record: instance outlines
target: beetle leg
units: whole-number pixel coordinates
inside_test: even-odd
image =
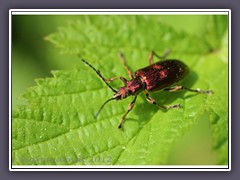
[[[134,99],[128,106],[128,110],[127,111],[123,116],[118,126],[118,128],[121,128],[124,121],[128,113],[131,111],[135,104],[136,98],[137,100],[137,94],[134,98]]]
[[[213,94],[213,91],[211,90],[203,90],[197,89],[195,90],[191,89],[181,86],[175,86],[173,87],[163,89],[166,91],[173,92],[175,92],[181,90],[185,90],[198,93],[203,94]]]
[[[127,83],[127,79],[124,79],[126,78],[119,76],[115,76],[117,77],[109,78],[104,78],[105,81],[109,82],[113,81],[117,79],[120,79],[124,84],[125,86]]]
[[[168,110],[169,109],[179,108],[180,106],[180,104],[172,105],[168,106],[164,106],[157,104],[157,103],[154,99],[150,97],[148,93],[146,93],[146,98],[148,102],[162,109]]]
[[[128,66],[127,66],[125,57],[124,56],[122,52],[120,50],[118,53],[121,60],[124,66],[124,67],[127,71],[130,78],[131,79],[135,78],[134,77],[134,76],[132,72]]]
[[[169,55],[170,51],[170,49],[166,49],[163,55],[161,56],[158,55],[155,51],[151,51],[149,55],[149,64],[150,66],[153,62],[153,56],[156,56],[158,59],[163,60]]]
[[[153,61],[153,55],[154,51],[151,51],[149,55],[149,65],[151,65]]]

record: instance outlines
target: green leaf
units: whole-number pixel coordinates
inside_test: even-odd
[[[209,20],[206,26],[207,26],[206,30],[205,35],[204,37],[207,43],[208,44],[211,51],[219,50],[220,46],[221,48],[222,39],[224,35],[227,30],[228,26],[228,16],[224,15],[220,15],[216,16],[209,16]]]
[[[196,95],[190,92],[178,92],[174,93],[164,92],[155,93],[151,95],[158,103],[164,105],[181,104],[182,108],[165,112],[152,105],[147,103],[143,94],[139,95],[135,107],[128,115],[121,131],[117,127],[119,122],[132,98],[130,97],[122,101],[109,103],[95,120],[94,115],[105,100],[111,98],[113,94],[91,69],[83,63],[69,71],[52,71],[53,77],[36,80],[37,86],[31,88],[22,96],[28,100],[29,105],[19,107],[19,109],[13,112],[12,125],[12,146],[13,164],[18,165],[26,164],[37,165],[45,164],[50,165],[81,165],[90,164],[97,165],[101,164],[110,165],[134,165],[167,164],[168,154],[174,142],[185,133],[201,118],[207,114],[206,121],[209,121],[212,128],[213,146],[219,154],[219,164],[226,164],[227,151],[228,91],[228,70],[227,57],[220,53],[209,53],[209,47],[201,37],[193,36],[186,33],[177,31],[160,21],[159,16],[79,16],[79,20],[72,22],[61,28],[55,33],[45,38],[54,44],[64,53],[79,55],[85,59],[95,67],[100,70],[105,77],[113,77],[118,75],[128,77],[117,55],[119,49],[124,53],[128,64],[132,69],[136,70],[147,65],[149,50],[155,50],[159,55],[167,48],[171,48],[170,58],[180,59],[188,65],[192,71],[182,83],[186,87],[206,89],[211,89],[216,93],[212,95]],[[122,86],[120,82],[112,82],[115,87]]]

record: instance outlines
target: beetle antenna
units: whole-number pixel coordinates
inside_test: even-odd
[[[95,115],[94,117],[97,118],[97,117],[103,108],[109,101],[114,100],[116,99],[114,98],[110,98],[112,99],[109,99],[103,103],[103,104],[99,110]]]
[[[117,91],[108,84],[105,79],[101,74],[99,70],[96,70],[93,66],[83,59],[81,59],[81,60],[95,71],[98,75],[105,83],[114,93],[117,93]]]

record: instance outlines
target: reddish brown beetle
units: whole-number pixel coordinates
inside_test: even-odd
[[[121,128],[124,121],[127,115],[132,109],[135,103],[137,97],[140,92],[144,91],[146,98],[149,103],[153,104],[162,109],[169,110],[167,109],[179,108],[180,104],[173,105],[167,106],[159,105],[154,99],[149,96],[149,93],[161,90],[172,92],[180,90],[187,90],[193,92],[206,94],[210,94],[213,92],[210,90],[200,90],[198,89],[194,90],[181,86],[168,87],[178,82],[185,77],[188,73],[188,67],[182,62],[178,60],[173,59],[169,60],[163,60],[153,64],[153,54],[160,59],[164,59],[169,52],[168,50],[163,57],[159,56],[154,52],[152,51],[149,56],[149,66],[143,68],[136,71],[134,75],[127,65],[124,56],[120,51],[119,54],[120,58],[124,66],[128,73],[130,80],[128,80],[124,77],[118,76],[111,78],[104,78],[101,74],[99,70],[97,70],[90,64],[86,61],[82,59],[82,61],[92,68],[106,84],[115,94],[114,94],[113,98],[109,99],[102,105],[100,109],[95,116],[96,118],[105,105],[107,103],[112,100],[116,100],[116,101],[124,99],[131,95],[134,96],[133,101],[129,104],[127,112],[123,115],[122,119],[119,124],[118,128]],[[118,92],[107,83],[117,79],[119,79],[123,82],[124,86],[118,88]]]

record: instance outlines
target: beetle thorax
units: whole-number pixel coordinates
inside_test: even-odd
[[[124,99],[129,96],[131,95],[135,95],[142,91],[145,87],[145,83],[144,83],[140,80],[141,79],[137,77],[135,78],[134,78],[127,82],[125,86],[124,87],[120,87],[119,86],[118,91],[114,96],[114,98],[117,100]]]

